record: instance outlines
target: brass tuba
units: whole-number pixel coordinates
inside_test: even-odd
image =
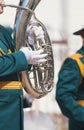
[[[52,91],[54,84],[54,64],[52,48],[51,42],[49,36],[45,27],[36,17],[34,11],[36,7],[41,0],[21,0],[19,6],[20,6],[24,9],[18,9],[16,15],[14,27],[14,32],[13,36],[15,40],[16,38],[16,44],[18,51],[21,47],[22,46],[29,46],[28,40],[26,36],[27,34],[27,30],[30,25],[30,20],[32,16],[34,17],[36,22],[35,21],[36,26],[41,26],[43,28],[44,32],[44,39],[45,43],[44,43],[40,40],[33,39],[35,40],[35,44],[34,49],[37,50],[40,48],[42,48],[44,49],[44,53],[46,53],[48,54],[47,59],[47,61],[48,62],[37,65],[32,65],[31,69],[21,72],[22,74],[22,80],[23,86],[27,93],[34,97],[35,98],[40,98],[44,96],[50,92]]]

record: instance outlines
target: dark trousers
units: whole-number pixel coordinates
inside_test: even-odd
[[[22,90],[16,90],[12,89],[12,90],[10,89],[6,90],[5,88],[4,90],[0,90],[0,130],[23,130],[23,101],[22,97],[23,99],[23,94]]]

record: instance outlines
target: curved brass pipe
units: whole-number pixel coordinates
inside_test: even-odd
[[[18,5],[9,4],[5,3],[1,3],[3,4],[0,4],[1,6],[6,7],[17,8],[22,10],[26,10],[33,14],[34,14],[34,11],[33,11],[27,7],[23,7]]]

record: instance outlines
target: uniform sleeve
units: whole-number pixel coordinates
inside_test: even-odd
[[[30,68],[30,64],[29,66],[26,60],[25,55],[20,51],[18,51],[10,54],[6,54],[2,56],[0,56],[0,77],[15,73],[20,72],[18,71],[26,70]]]
[[[72,119],[76,121],[84,122],[84,107],[80,106],[76,101],[76,96],[80,82],[80,78],[81,78],[79,69],[77,63],[73,60],[69,58],[67,59],[66,59],[58,75],[58,79],[56,91],[56,99],[63,114],[69,118],[70,119]]]

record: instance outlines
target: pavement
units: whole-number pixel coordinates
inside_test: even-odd
[[[26,109],[24,111],[24,130],[56,130],[56,124],[55,124],[50,116],[50,115],[47,114],[39,111]]]

